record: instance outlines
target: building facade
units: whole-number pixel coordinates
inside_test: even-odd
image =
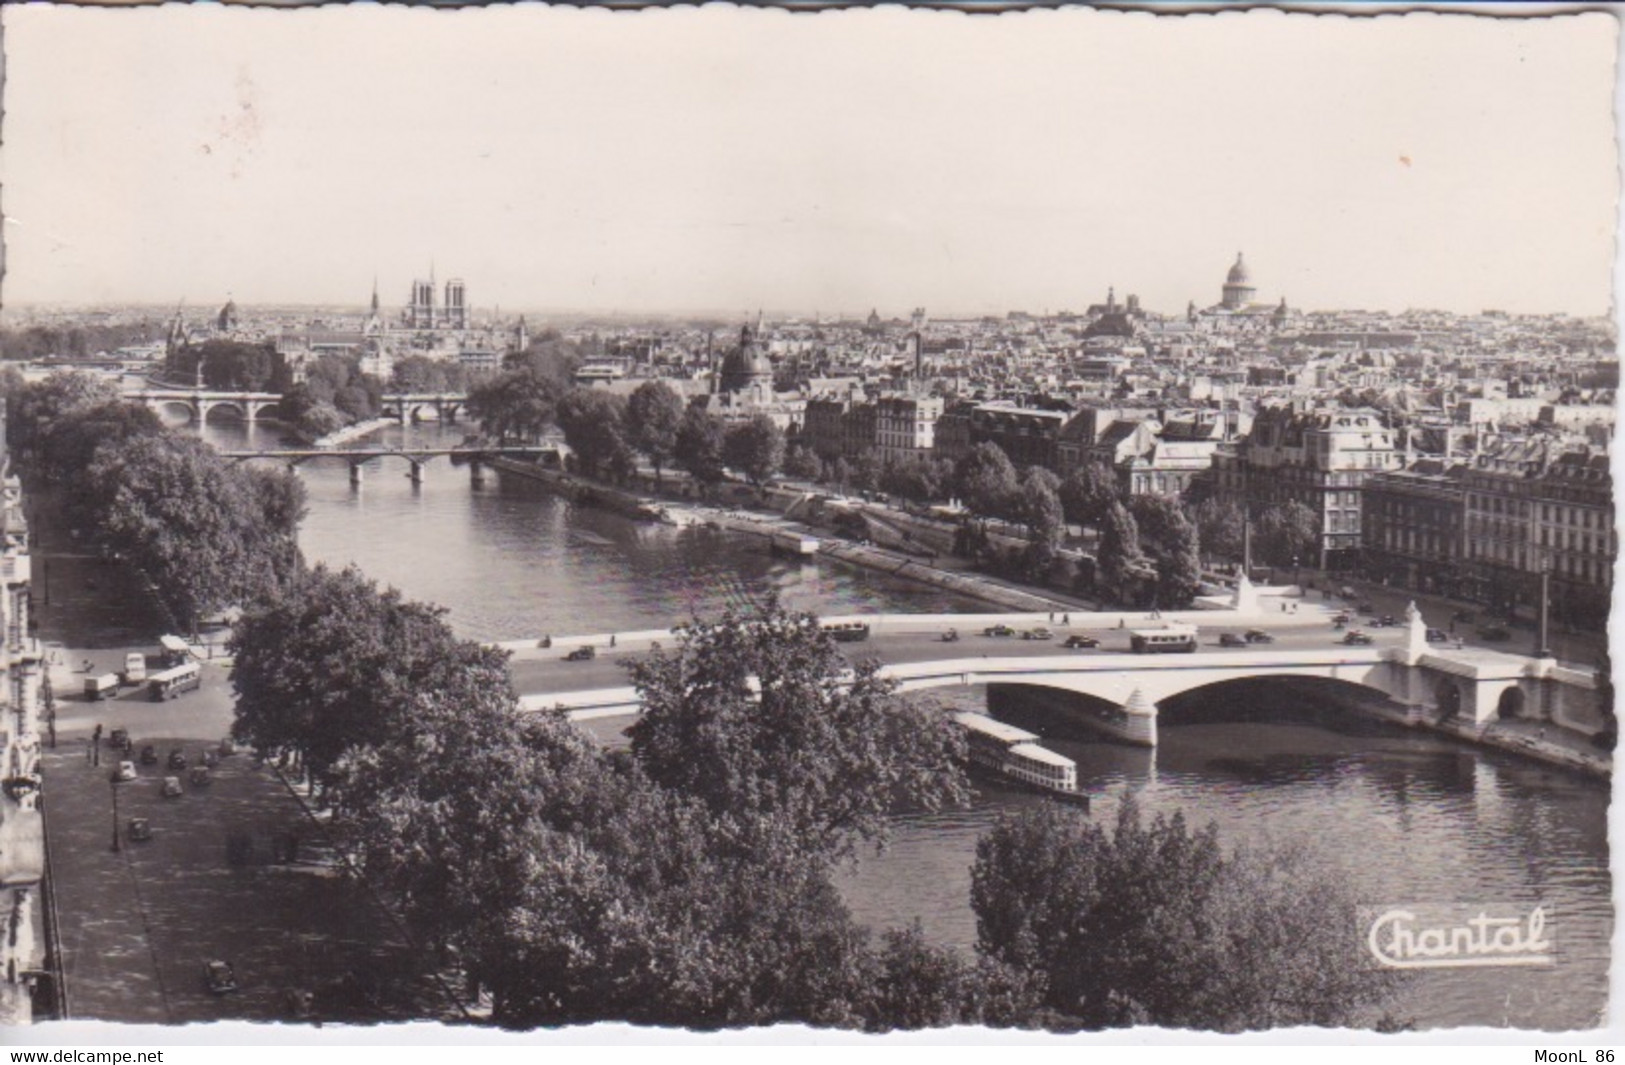
[[[1352,565],[1359,559],[1362,542],[1362,500],[1365,483],[1374,475],[1400,468],[1404,460],[1395,443],[1395,433],[1375,409],[1342,409],[1301,412],[1282,406],[1259,411],[1247,436],[1231,450],[1220,450],[1214,457],[1215,482],[1219,496],[1241,502],[1253,516],[1271,506],[1300,502],[1316,516],[1319,568],[1334,569]]]

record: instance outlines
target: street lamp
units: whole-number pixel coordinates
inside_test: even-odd
[[[118,805],[117,799],[118,789],[117,771],[116,768],[110,782],[110,786],[112,793],[112,841],[111,850],[116,853],[122,851],[120,835]]]
[[[1298,587],[1301,593],[1301,581],[1299,561],[1299,556],[1294,554],[1292,561],[1294,572],[1294,585]]]
[[[1542,552],[1540,578],[1540,594],[1537,645],[1533,655],[1538,659],[1554,657],[1550,648],[1549,635],[1549,614],[1551,563],[1550,552]]]

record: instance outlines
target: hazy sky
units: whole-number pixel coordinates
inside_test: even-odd
[[[364,302],[376,274],[386,307],[404,303],[413,276],[463,277],[475,306],[531,309],[909,312],[1081,309],[1113,286],[1164,312],[1213,303],[1237,250],[1245,250],[1261,298],[1298,307],[1604,312],[1610,304],[1617,173],[1612,117],[1616,24],[1606,13],[1535,21],[1423,15],[1355,20],[1268,11],[1182,18],[1073,10],[986,17],[889,9],[803,15],[717,8],[628,13],[527,8],[445,11],[359,7],[290,11],[174,7],[128,11],[5,6],[5,137],[0,155],[7,248],[5,302],[53,301]]]

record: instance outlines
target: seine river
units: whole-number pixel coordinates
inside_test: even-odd
[[[1424,971],[1414,976],[1393,1006],[1421,1029],[1444,1024],[1586,1029],[1602,1022],[1613,923],[1607,835],[1608,785],[1569,772],[1308,707],[1291,707],[1276,720],[1226,721],[1221,698],[1190,724],[1166,724],[1156,752],[1055,737],[1046,742],[1076,760],[1096,818],[1111,819],[1125,796],[1134,795],[1148,813],[1181,811],[1195,823],[1216,822],[1228,843],[1270,841],[1300,845],[1342,873],[1367,905],[1450,903],[1546,905],[1559,959],[1550,969],[1485,968]],[[485,640],[656,627],[696,612],[706,616],[777,592],[788,606],[828,612],[977,610],[975,603],[826,561],[807,567],[774,559],[754,540],[639,525],[600,511],[573,507],[526,481],[495,478],[474,490],[467,472],[436,459],[422,488],[413,488],[399,459],[372,464],[359,491],[350,487],[343,461],[324,460],[300,466],[311,506],[300,538],[308,559],[340,565],[354,562],[373,578],[445,607],[459,634]],[[919,920],[931,938],[969,950],[976,938],[968,884],[977,839],[1000,815],[1046,799],[983,784],[971,809],[897,817],[890,849],[843,876],[841,886],[855,915],[876,930]],[[223,446],[275,443],[272,429],[211,425],[208,436]],[[410,431],[417,440],[443,439],[429,426]],[[979,697],[967,691],[961,705],[979,705]]]

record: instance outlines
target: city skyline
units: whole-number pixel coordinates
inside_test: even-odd
[[[412,277],[465,278],[473,306],[591,314],[865,314],[902,315],[919,305],[940,316],[1082,310],[1114,289],[1168,315],[1217,303],[1224,269],[1244,250],[1261,300],[1302,309],[1602,314],[1611,306],[1617,168],[1612,133],[1614,21],[1604,14],[1527,21],[1430,16],[1367,20],[1261,12],[1181,20],[1074,10],[977,19],[904,11],[829,12],[812,19],[758,11],[591,12],[521,9],[451,12],[7,8],[5,304],[74,303],[363,305],[375,275],[385,305],[400,306]],[[54,63],[70,38],[78,64]]]

